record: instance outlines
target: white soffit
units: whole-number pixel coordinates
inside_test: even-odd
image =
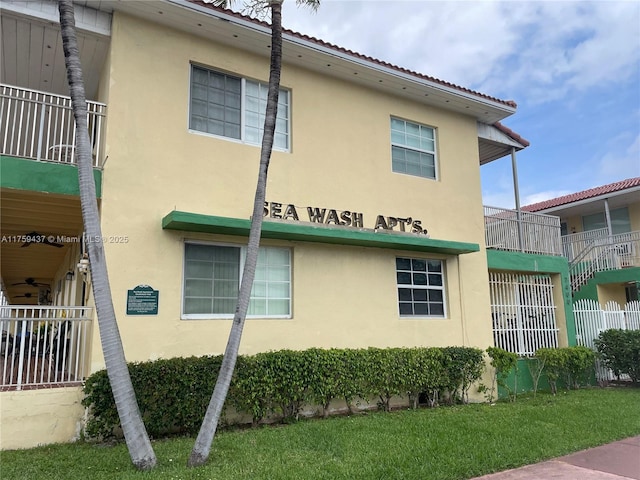
[[[283,62],[291,64],[399,96],[424,104],[472,116],[482,122],[492,124],[515,113],[515,107],[456,88],[422,78],[371,60],[367,60],[298,36],[286,33],[283,36]],[[86,0],[84,4],[109,11],[114,10],[145,19],[168,27],[197,35],[268,58],[270,46],[270,27],[227,13],[183,0],[166,0],[162,1],[132,0],[123,1],[105,0],[98,1]]]
[[[2,0],[2,10],[20,16],[39,19],[45,22],[49,22],[59,24],[59,14],[57,2],[50,0],[29,0],[25,1],[9,0]],[[74,4],[74,13],[76,25],[78,29],[104,36],[111,36],[111,14],[107,12],[101,11],[79,4]]]

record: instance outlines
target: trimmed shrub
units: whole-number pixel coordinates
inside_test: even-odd
[[[563,376],[566,362],[566,354],[563,349],[555,348],[541,348],[537,350],[535,354],[545,365],[544,371],[546,372],[548,381],[551,388],[551,392],[555,395],[557,392],[557,381]]]
[[[457,402],[468,403],[468,392],[472,384],[482,376],[485,366],[482,350],[476,348],[460,347],[446,347],[442,349],[443,355],[444,375],[443,392],[448,403],[452,404]]]
[[[197,357],[164,359],[150,362],[130,363],[128,367],[140,410],[148,433],[152,437],[159,437],[170,433],[191,434],[197,433],[208,404],[222,360],[222,356]],[[93,374],[86,380],[84,388],[85,397],[82,402],[85,407],[89,407],[91,415],[86,427],[86,434],[90,437],[99,437],[106,438],[112,436],[115,428],[119,426],[119,420],[106,370],[102,370]]]
[[[517,365],[518,355],[510,352],[498,347],[488,347],[486,351],[490,359],[491,366],[496,370],[492,382],[492,386],[488,397],[492,401],[496,386],[504,388],[507,392],[510,400],[515,401],[517,393]],[[513,369],[514,371],[514,385],[512,390],[507,383],[508,376]]]
[[[566,369],[566,383],[568,388],[573,388],[578,389],[582,385],[587,385],[590,377],[594,370],[595,364],[595,352],[586,346],[573,346],[567,348],[567,353],[565,369]]]
[[[546,375],[553,394],[557,394],[557,383],[561,378],[565,383],[566,389],[579,388],[581,383],[588,383],[587,377],[593,372],[595,357],[594,352],[588,348],[583,346],[572,346],[574,347],[554,348],[541,348],[536,351],[536,356],[544,366],[544,371]]]
[[[448,391],[451,401],[467,401],[467,392],[472,383],[480,378],[484,366],[481,350],[463,347],[427,348],[310,349],[303,351],[284,350],[247,356],[239,356],[226,403],[235,407],[236,413],[251,415],[253,426],[275,414],[285,421],[297,420],[303,405],[320,405],[326,418],[332,400],[344,398],[350,411],[355,400],[376,401],[383,410],[390,410],[392,397],[408,397],[411,405],[416,408],[421,394],[425,396],[429,406],[436,406],[441,392]],[[222,355],[171,359],[129,364],[129,370],[141,413],[150,437],[157,437],[169,434],[195,434],[200,427],[222,362]],[[85,383],[83,405],[90,408],[90,417],[86,427],[86,436],[108,438],[118,431],[119,421],[107,375],[104,370],[90,376]]]
[[[404,354],[404,381],[403,390],[407,393],[411,407],[415,409],[418,405],[420,399],[420,395],[423,395],[429,408],[437,405],[438,397],[438,393],[442,388],[444,370],[443,366],[444,356],[441,349],[435,348],[415,348],[413,349],[405,349]]]
[[[599,337],[595,341],[599,355],[606,367],[611,369],[618,378],[623,374],[628,375],[635,384],[640,383],[640,330],[630,330],[610,329],[600,333]]]

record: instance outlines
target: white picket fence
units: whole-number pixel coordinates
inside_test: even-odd
[[[577,344],[596,350],[594,342],[602,331],[610,329],[640,330],[640,301],[628,302],[623,309],[616,301],[610,301],[606,303],[603,309],[597,301],[589,299],[582,299],[574,303],[574,313]],[[608,381],[616,378],[612,371],[603,367],[598,360],[596,366],[596,374],[599,381]],[[628,376],[622,374],[621,379],[628,380]]]

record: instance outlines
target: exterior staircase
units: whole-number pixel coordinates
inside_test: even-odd
[[[640,231],[621,234],[594,236],[587,241],[581,240],[583,248],[569,262],[572,293],[578,292],[597,272],[611,270],[615,270],[627,267],[640,266]],[[570,242],[564,242],[565,248]],[[575,247],[570,250],[575,251]]]

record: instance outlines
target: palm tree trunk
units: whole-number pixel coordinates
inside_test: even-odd
[[[270,74],[259,170],[245,264],[235,313],[223,360],[213,393],[193,449],[188,460],[187,466],[198,466],[207,462],[222,410],[226,399],[236,362],[256,269],[263,216],[263,207],[265,199],[268,170],[274,138],[280,82],[282,51],[281,0],[270,0],[272,19],[271,27],[272,31]]]
[[[88,132],[86,99],[75,29],[74,10],[72,0],[59,0],[60,21],[64,52],[73,111],[76,125],[76,152],[81,206],[91,270],[92,286],[106,368],[125,439],[133,464],[140,470],[152,469],[156,463],[156,458],[140,414],[125,358],[114,310],[108,277],[97,203],[92,164],[91,146]]]

